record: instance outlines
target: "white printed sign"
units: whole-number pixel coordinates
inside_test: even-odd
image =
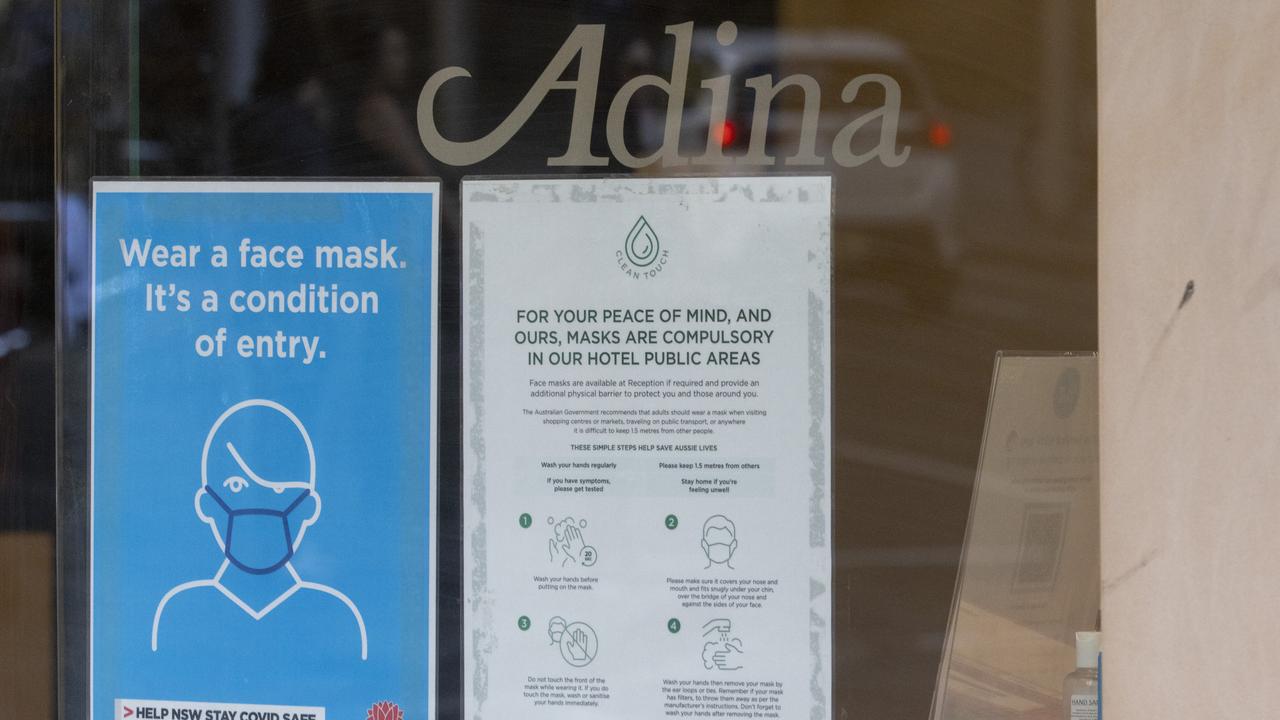
[[[474,718],[830,717],[830,179],[826,177],[488,180],[463,183],[465,597],[465,714]]]

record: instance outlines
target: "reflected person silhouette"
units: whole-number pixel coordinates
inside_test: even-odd
[[[234,117],[232,131],[232,169],[239,175],[264,176],[325,176],[335,174],[330,152],[332,115],[330,92],[319,71],[321,60],[315,39],[302,18],[289,17],[274,22],[259,58],[253,100],[238,110]]]
[[[346,81],[351,87],[350,111],[342,119],[344,123],[340,145],[345,158],[344,171],[355,176],[408,176],[421,177],[433,175],[431,163],[421,144],[414,122],[403,100],[410,76],[411,58],[408,37],[399,27],[374,20],[356,21],[352,44],[351,75]]]

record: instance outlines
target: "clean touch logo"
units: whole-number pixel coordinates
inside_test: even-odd
[[[619,268],[630,277],[637,279],[654,277],[664,269],[670,252],[663,248],[657,233],[644,216],[640,216],[633,225],[622,244],[622,248],[616,251],[615,255]]]
[[[657,259],[660,249],[660,243],[656,234],[642,215],[635,223],[626,240],[624,250],[627,260],[637,267],[642,268],[651,265]]]

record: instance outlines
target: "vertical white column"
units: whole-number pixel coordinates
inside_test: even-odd
[[[1274,717],[1280,700],[1280,623],[1275,616],[1280,590],[1280,258],[1280,214],[1275,177],[1280,150],[1280,102],[1274,69],[1280,65],[1280,5],[1247,0],[1099,0],[1100,120],[1100,288],[1102,553],[1105,713],[1112,718]]]

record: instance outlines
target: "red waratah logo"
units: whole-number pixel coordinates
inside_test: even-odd
[[[403,720],[404,714],[402,710],[394,703],[387,701],[383,701],[374,704],[367,712],[366,720]]]

